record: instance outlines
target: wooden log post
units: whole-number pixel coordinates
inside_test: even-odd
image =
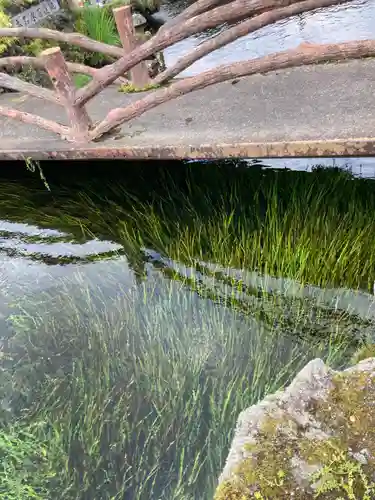
[[[114,16],[118,31],[124,51],[124,55],[128,54],[137,47],[138,43],[135,34],[132,16],[132,8],[129,4],[128,5],[113,9]],[[145,61],[142,61],[130,69],[131,81],[134,86],[138,88],[142,88],[149,84],[150,80],[147,65]]]
[[[84,106],[74,104],[75,98],[76,88],[70,74],[64,57],[61,51],[60,47],[52,47],[42,52],[40,56],[49,75],[61,104],[65,107],[68,117],[70,123],[72,140],[79,142],[87,142],[89,139],[89,133],[91,125],[91,121]]]

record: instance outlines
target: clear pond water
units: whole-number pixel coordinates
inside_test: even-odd
[[[239,411],[286,383],[312,357],[322,357],[334,366],[345,366],[364,340],[372,340],[375,326],[374,275],[371,236],[374,219],[373,180],[347,174],[291,171],[242,164],[218,165],[174,162],[170,164],[127,165],[122,173],[117,164],[81,166],[83,171],[42,166],[50,187],[49,192],[35,173],[26,172],[21,165],[0,179],[0,331],[1,341],[0,416],[4,426],[17,421],[42,442],[47,441],[48,464],[59,473],[61,483],[48,484],[48,498],[211,499],[224,461]],[[299,233],[289,254],[290,236],[280,245],[277,224],[285,235]],[[36,482],[44,480],[41,465],[32,475]],[[348,254],[348,245],[360,249]],[[281,198],[273,198],[275,185]],[[271,269],[285,269],[283,275]],[[259,248],[252,242],[259,237]],[[337,259],[329,256],[338,250]]]

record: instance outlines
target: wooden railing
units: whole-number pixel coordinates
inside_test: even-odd
[[[0,105],[0,114],[55,132],[68,141],[82,143],[98,140],[122,124],[161,104],[185,94],[224,81],[244,76],[298,66],[375,56],[375,39],[332,44],[302,44],[297,48],[246,61],[223,65],[195,76],[176,80],[174,78],[193,63],[213,51],[228,44],[241,37],[281,20],[316,9],[343,3],[343,0],[232,0],[223,5],[221,0],[198,0],[164,26],[151,39],[140,44],[135,38],[130,6],[124,6],[113,11],[123,48],[117,47],[98,42],[76,33],[65,33],[40,28],[0,28],[0,37],[14,37],[46,39],[75,45],[87,50],[113,56],[119,59],[99,70],[76,63],[66,62],[59,46],[47,49],[38,58],[24,57],[11,57],[0,59],[0,67],[28,64],[48,71],[54,90],[40,87],[0,72],[0,86],[26,93],[65,107],[69,121],[69,127],[39,116]],[[101,92],[104,88],[117,81],[123,81],[126,73],[131,73],[132,84],[136,87],[155,88],[124,108],[111,109],[102,121],[94,125],[85,108],[87,102]],[[214,37],[208,39],[151,80],[144,60],[190,36],[224,24],[227,23],[227,27]],[[71,76],[71,72],[88,74],[93,78],[84,88],[76,89]]]

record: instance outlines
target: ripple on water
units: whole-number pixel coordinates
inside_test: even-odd
[[[93,279],[105,264],[105,259],[121,257],[121,245],[109,241],[105,241],[93,238],[82,242],[75,241],[72,236],[56,230],[42,228],[28,224],[0,221],[0,276],[3,294],[13,295],[29,288],[34,291],[45,290],[53,285],[58,278],[67,278],[72,275],[85,264],[88,277]]]

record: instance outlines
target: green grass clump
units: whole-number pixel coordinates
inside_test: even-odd
[[[119,36],[113,16],[105,9],[95,6],[85,7],[80,10],[79,25],[82,32],[93,39],[111,45],[119,46],[121,44]]]
[[[117,30],[115,21],[112,13],[107,9],[94,6],[85,7],[76,12],[75,29],[79,32],[94,40],[114,46],[121,46],[120,38]],[[95,67],[100,67],[112,61],[111,57],[99,52],[86,52],[84,55],[84,62],[89,65]]]

